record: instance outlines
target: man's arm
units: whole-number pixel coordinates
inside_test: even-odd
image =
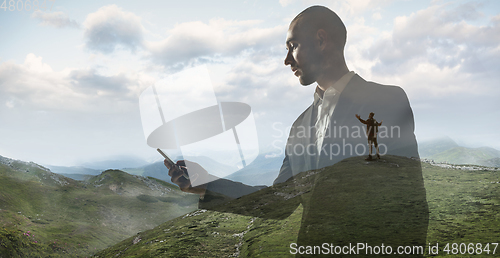
[[[172,177],[171,181],[179,186],[182,191],[193,193],[200,194],[199,208],[225,212],[229,212],[249,216],[255,216],[270,219],[283,219],[289,216],[296,208],[300,203],[301,197],[298,196],[289,200],[280,201],[272,205],[266,205],[265,208],[256,210],[248,207],[234,206],[231,201],[261,190],[269,191],[273,191],[272,187],[252,186],[246,185],[242,183],[220,178],[214,180],[202,185],[194,187],[190,185],[190,181],[182,176],[181,172],[176,171],[175,168],[168,172]],[[292,175],[291,169],[288,160],[287,155],[284,160],[278,176],[273,185],[287,181]],[[181,166],[181,168],[195,168],[200,165],[192,162],[185,161],[186,166]],[[188,170],[190,178],[195,178],[190,171]],[[202,177],[211,176],[204,170],[207,175],[201,175]],[[196,169],[197,173],[200,174],[200,170]],[[261,198],[259,195],[255,198]]]
[[[165,161],[165,165],[169,170],[168,174],[171,176],[171,181],[179,186],[180,190],[190,193],[199,194],[202,200],[207,193],[207,191],[214,192],[228,197],[234,199],[255,192],[263,187],[256,187],[245,185],[241,183],[231,181],[226,179],[218,178],[209,174],[202,166],[194,162],[182,160],[176,162],[177,166],[172,167]],[[189,179],[183,176],[184,172],[181,170],[185,170],[189,175]]]
[[[361,118],[357,113],[356,115],[355,115],[357,119],[359,119],[360,122],[364,124],[368,124],[366,123],[368,122],[362,119]]]

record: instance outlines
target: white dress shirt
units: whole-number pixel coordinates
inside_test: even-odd
[[[346,86],[355,74],[353,71],[347,73],[325,91],[321,90],[317,85],[314,97],[314,102],[313,102],[315,117],[315,125],[314,123],[315,131],[315,142],[317,149],[318,157],[321,151],[325,135],[327,133],[328,127],[330,123],[330,119],[333,113],[341,93]]]

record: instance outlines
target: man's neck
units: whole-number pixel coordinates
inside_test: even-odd
[[[331,69],[327,69],[317,80],[318,86],[323,92],[327,90],[328,88],[333,86],[336,82],[349,72],[349,70],[345,64],[345,62],[342,66],[332,67]],[[344,89],[335,89],[340,92]]]

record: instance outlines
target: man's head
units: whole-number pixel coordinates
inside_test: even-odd
[[[302,85],[308,85],[318,80],[328,69],[336,66],[345,65],[344,55],[343,54],[346,41],[346,29],[343,23],[340,19],[334,12],[327,8],[322,6],[311,6],[303,11],[294,18],[291,23],[287,35],[286,45],[288,52],[285,61],[285,65],[290,65],[292,70],[299,80]]]
[[[374,117],[374,113],[372,111],[369,115],[369,117],[370,119]]]

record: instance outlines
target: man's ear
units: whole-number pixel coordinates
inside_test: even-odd
[[[321,51],[325,49],[328,39],[326,31],[323,29],[319,29],[316,34],[317,44],[317,46]]]

